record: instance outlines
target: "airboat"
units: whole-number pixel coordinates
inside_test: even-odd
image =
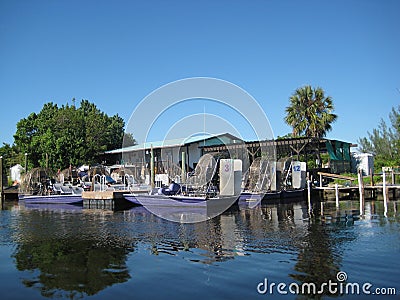
[[[25,175],[22,180],[19,193],[19,200],[27,204],[79,204],[83,201],[81,196],[83,189],[80,187],[70,184],[56,183],[53,172],[47,168],[34,168]]]
[[[286,157],[276,161],[269,160],[267,157],[257,157],[252,163],[248,171],[243,178],[244,186],[239,198],[239,202],[248,204],[252,206],[259,204],[263,200],[283,199],[303,197],[305,188],[305,181],[306,163],[293,160],[292,157]]]
[[[233,159],[221,159],[217,153],[209,153],[202,156],[195,168],[196,169],[180,182],[176,182],[182,170],[177,166],[166,166],[168,176],[171,181],[170,186],[155,189],[149,194],[124,194],[125,199],[137,205],[142,205],[146,207],[162,206],[163,207],[189,207],[214,210],[224,206],[230,207],[237,199],[240,193],[241,177],[242,167],[241,160]]]

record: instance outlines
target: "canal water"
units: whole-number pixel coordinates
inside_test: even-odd
[[[140,207],[122,211],[92,210],[75,207],[47,207],[29,209],[17,204],[8,204],[5,210],[0,211],[0,289],[1,299],[47,299],[51,298],[88,299],[284,299],[332,298],[359,299],[369,293],[368,299],[382,298],[377,293],[398,294],[386,298],[391,299],[400,298],[400,207],[398,202],[390,201],[386,217],[382,201],[366,201],[364,214],[360,216],[358,201],[341,201],[338,209],[334,202],[316,203],[310,212],[306,203],[267,204],[253,208],[235,207],[210,221],[194,224],[178,224],[161,219]]]

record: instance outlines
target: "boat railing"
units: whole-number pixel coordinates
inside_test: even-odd
[[[98,180],[99,184],[101,180],[101,176],[100,174],[96,174],[94,175],[93,184],[93,191],[96,191],[96,178],[98,178]],[[100,183],[100,191],[102,190],[101,185]]]
[[[107,180],[106,175],[101,175],[100,182],[100,191],[102,192],[106,190],[107,188]]]
[[[125,187],[126,185],[129,191],[130,187],[134,185],[135,183],[135,179],[133,175],[125,174],[123,178],[123,183]]]

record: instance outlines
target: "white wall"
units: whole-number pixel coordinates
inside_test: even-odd
[[[371,169],[373,174],[374,172],[374,159],[372,154],[368,153],[351,153],[351,157],[352,171],[353,173],[357,173],[358,169],[362,170],[364,176],[368,176],[372,174],[369,173]]]

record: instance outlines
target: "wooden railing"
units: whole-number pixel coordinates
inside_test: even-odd
[[[322,179],[323,175],[324,177],[340,179],[352,181],[358,180],[357,179],[352,177],[341,175],[329,173],[321,172],[317,172],[317,173],[320,177],[320,182],[319,180],[320,186],[321,188],[322,186]]]

